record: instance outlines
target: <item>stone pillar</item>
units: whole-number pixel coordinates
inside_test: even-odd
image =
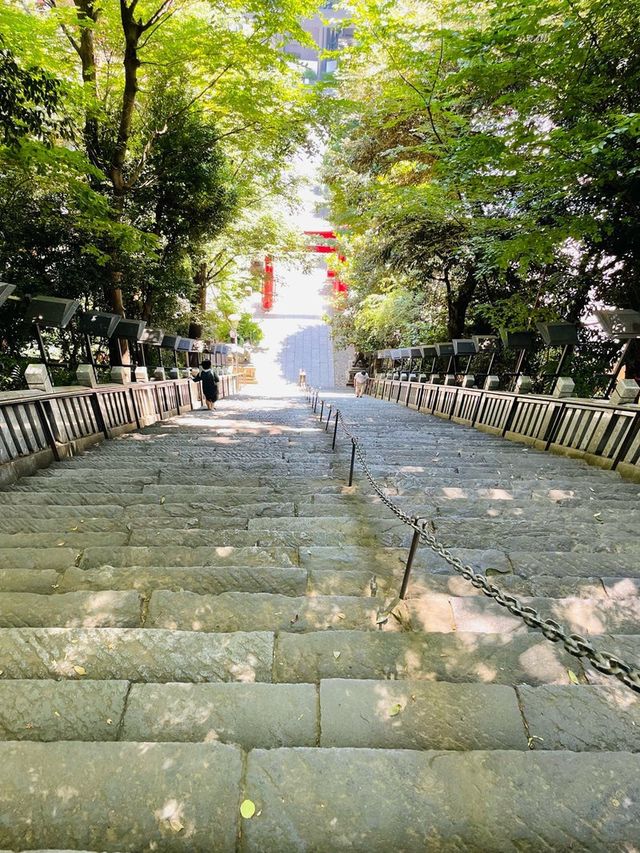
[[[97,387],[98,383],[96,377],[95,372],[91,364],[80,364],[76,372],[76,376],[78,384],[85,387]]]
[[[462,383],[462,387],[469,388],[475,388],[475,375],[468,374],[463,377]]]
[[[180,378],[180,373],[179,368],[174,367],[169,369],[169,378],[174,380]]]
[[[111,379],[112,383],[124,385],[130,384],[131,380],[130,369],[127,367],[117,366],[111,368]]]
[[[531,377],[525,375],[521,375],[516,382],[515,391],[518,394],[528,394],[532,393],[533,385],[533,381]]]
[[[144,383],[149,381],[148,372],[146,366],[136,366],[134,373],[136,382],[140,382]]]
[[[454,386],[456,383],[456,379],[455,375],[451,374],[447,374],[444,381],[444,385],[450,386]]]
[[[25,380],[29,389],[41,391],[47,393],[51,393],[53,388],[46,369],[45,365],[41,364],[29,364],[25,371]]]
[[[154,380],[158,381],[162,381],[166,380],[166,372],[164,367],[156,367],[154,371],[154,377],[153,375]]]
[[[557,398],[568,398],[574,396],[575,383],[570,377],[559,377],[556,381],[553,392],[553,396]]]
[[[499,390],[499,386],[500,382],[499,377],[495,375],[488,375],[485,380],[484,385],[484,390],[493,391]]]
[[[442,384],[441,381],[440,374],[431,374],[429,380],[430,384]]]
[[[617,383],[615,388],[610,398],[610,402],[615,405],[632,405],[637,399],[640,392],[640,387],[634,379],[620,379]]]

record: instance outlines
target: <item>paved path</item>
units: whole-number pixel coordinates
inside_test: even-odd
[[[635,850],[640,833],[640,704],[633,694],[589,670],[465,586],[425,550],[420,550],[407,606],[390,614],[406,554],[407,534],[358,477],[355,489],[345,488],[349,454],[345,441],[336,452],[301,398],[291,396],[222,400],[216,416],[201,411],[132,434],[41,472],[0,493],[0,696],[0,848],[129,851],[414,851]],[[370,399],[340,401],[359,426],[373,469],[396,501],[425,515],[446,544],[496,574],[497,581],[606,647],[639,659],[637,487],[606,473]],[[244,798],[256,804],[254,818],[239,817]]]

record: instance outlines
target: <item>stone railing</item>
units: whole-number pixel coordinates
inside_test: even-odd
[[[625,477],[640,482],[640,408],[636,405],[618,405],[610,402],[556,397],[395,380],[377,377],[368,381],[367,393],[377,398],[395,402],[413,409],[445,418],[542,449],[584,459],[590,463],[606,469],[615,469]]]
[[[49,393],[36,391],[10,392],[0,395],[0,485],[5,485],[52,462],[74,454],[92,444],[201,407],[201,386],[187,378],[173,380],[119,385],[107,385],[94,388],[75,387],[59,389]],[[238,383],[236,375],[224,375],[220,377],[219,397],[227,397],[237,392]]]

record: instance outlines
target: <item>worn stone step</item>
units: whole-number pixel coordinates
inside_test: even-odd
[[[0,592],[27,592],[45,594],[53,593],[58,589],[62,576],[61,572],[44,569],[22,568],[24,569],[0,569]]]
[[[560,576],[582,576],[596,573],[600,576],[616,577],[621,576],[640,578],[640,562],[636,555],[628,553],[578,553],[574,552],[554,553],[536,553],[517,551],[510,551],[508,557],[515,573],[524,577],[542,574]]]
[[[309,571],[309,592],[316,595],[381,596],[389,591],[389,584],[386,578],[377,576],[374,571],[361,570],[325,571]]]
[[[0,656],[3,679],[50,679],[125,680],[140,682],[272,681],[272,667],[274,636],[269,632],[239,632],[221,634],[126,628],[9,628],[0,631]]]
[[[68,492],[72,485],[73,494],[87,496],[94,495],[119,495],[123,494],[136,495],[142,494],[145,487],[143,483],[98,483],[82,481],[74,481],[71,485],[57,478],[43,478],[39,479],[31,477],[20,481],[2,494],[11,495],[25,493],[32,494],[53,495]]]
[[[196,495],[192,489],[185,492],[179,499],[174,495],[174,489],[164,488],[158,493],[141,494],[141,492],[125,494],[121,492],[108,493],[96,491],[90,493],[66,490],[48,493],[43,491],[0,492],[0,504],[9,504],[13,507],[22,505],[53,506],[57,508],[68,506],[80,509],[84,506],[94,506],[105,505],[129,508],[150,504],[167,506],[173,504],[181,506],[197,504],[202,505],[209,503],[218,505],[222,502],[227,507],[238,505],[244,506],[251,502],[269,502],[278,501],[282,496],[276,494],[273,489],[264,487],[256,488],[237,488],[211,487]],[[291,496],[287,496],[287,500],[291,501]]]
[[[225,632],[253,630],[292,632],[322,631],[327,629],[342,630],[375,630],[379,627],[376,621],[381,611],[381,604],[376,599],[350,596],[321,596],[295,597],[265,593],[226,592],[216,596],[200,595],[189,592],[172,592],[160,590],[151,594],[146,623],[148,627],[178,630]]]
[[[244,822],[240,849],[246,853],[257,851],[313,851],[321,853],[394,849],[412,853],[433,851],[594,850],[632,850],[640,833],[640,798],[637,793],[640,756],[627,753],[578,754],[569,752],[493,751],[448,752],[401,750],[287,748],[251,751],[247,761],[246,794],[255,803],[261,819]]]
[[[121,739],[129,741],[144,741],[173,742],[194,741],[236,743],[246,749],[288,746],[316,746],[319,734],[318,699],[316,686],[309,684],[288,684],[227,683],[223,684],[134,684],[128,698]]]
[[[490,599],[483,597],[462,597],[428,594],[408,601],[408,607],[413,629],[422,631],[500,633],[525,632],[530,630],[524,621]],[[596,636],[608,633],[623,634],[636,634],[640,623],[640,598],[610,600],[573,597],[556,599],[521,597],[522,602],[538,611],[543,618],[550,618],[567,628],[568,632],[589,636]]]
[[[103,592],[71,592],[52,596],[25,592],[6,592],[0,598],[0,627],[5,628],[30,627],[81,627],[88,628],[115,627],[122,628],[141,626],[141,598],[137,592],[129,591],[105,591]]]
[[[232,853],[236,848],[241,790],[242,754],[238,747],[221,744],[56,743],[0,743],[0,759],[5,775],[0,803],[0,845],[13,849],[55,847],[67,849],[138,851],[165,850],[195,853]]]
[[[364,747],[384,749],[433,749],[452,750],[505,749],[528,750],[528,740],[515,689],[506,685],[434,683],[419,681],[385,681],[342,679],[328,679],[320,682],[321,735],[319,744],[324,747]],[[530,688],[528,692],[535,694],[536,688]]]
[[[214,545],[220,546],[247,547],[255,546],[266,547],[280,546],[293,549],[308,545],[331,546],[337,544],[349,544],[375,543],[376,536],[368,530],[367,525],[345,524],[338,526],[335,530],[301,526],[293,524],[297,519],[288,517],[279,519],[279,523],[272,522],[273,528],[227,528],[223,526],[206,529],[191,527],[184,529],[178,529],[174,526],[165,526],[159,529],[154,526],[147,529],[143,524],[131,531],[128,542],[132,546],[164,545],[189,549]]]
[[[107,681],[81,680],[77,681],[35,680],[0,680],[0,740],[65,741],[117,741],[123,723],[125,704],[130,686],[129,681]]]
[[[624,578],[572,577],[561,578],[545,575],[524,578],[514,575],[500,574],[491,577],[491,582],[500,589],[521,597],[566,598],[574,596],[592,599],[627,598],[640,594],[640,580]],[[461,576],[456,574],[433,574],[427,570],[418,568],[411,572],[407,596],[408,600],[433,593],[459,596],[484,596],[483,592]]]
[[[39,533],[35,532],[6,534],[0,532],[0,550],[16,550],[26,548],[30,549],[35,548],[51,549],[64,546],[76,549],[81,548],[106,545],[121,546],[125,545],[130,535],[128,531],[94,532],[88,530],[78,529],[78,531],[64,530],[57,533]]]
[[[308,573],[301,568],[258,565],[240,566],[231,565],[219,567],[132,566],[91,568],[83,569],[74,567],[67,569],[62,577],[56,575],[59,591],[86,590],[119,590],[134,589],[149,596],[154,590],[189,591],[201,594],[218,594],[232,591],[278,593],[282,595],[297,596],[306,594],[308,583]],[[2,589],[2,577],[0,572],[0,589]]]
[[[80,557],[80,550],[66,547],[44,548],[0,548],[0,567],[11,569],[44,569],[60,571],[74,565]]]
[[[75,506],[64,504],[42,504],[37,506],[37,515],[35,515],[32,506],[19,500],[16,505],[15,512],[0,519],[0,529],[7,532],[25,532],[31,529],[37,530],[40,523],[64,524],[68,521],[72,527],[81,519],[104,520],[116,520],[125,518],[125,508],[119,505],[101,504],[97,505],[81,503]]]
[[[400,633],[346,631],[300,633],[284,633],[277,638],[274,663],[274,680],[280,682],[316,682],[329,678],[382,679],[408,679],[426,681],[476,682],[504,684],[525,683],[534,685],[550,683],[571,684],[569,672],[582,673],[580,662],[556,644],[552,644],[539,634]]]
[[[80,568],[98,568],[102,566],[124,567],[129,566],[156,566],[164,564],[177,567],[196,566],[271,566],[288,567],[297,564],[297,551],[293,549],[261,547],[237,547],[227,546],[195,547],[190,549],[168,546],[142,547],[87,548],[83,553]]]

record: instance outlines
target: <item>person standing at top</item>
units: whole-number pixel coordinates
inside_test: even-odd
[[[368,372],[360,370],[354,376],[354,386],[355,394],[356,398],[362,397],[366,386],[367,380],[369,379]]]
[[[202,383],[202,388],[205,399],[206,406],[209,411],[215,411],[215,404],[218,398],[218,389],[219,377],[212,369],[212,365],[210,360],[203,360],[200,373],[196,376],[192,376],[193,381]]]

